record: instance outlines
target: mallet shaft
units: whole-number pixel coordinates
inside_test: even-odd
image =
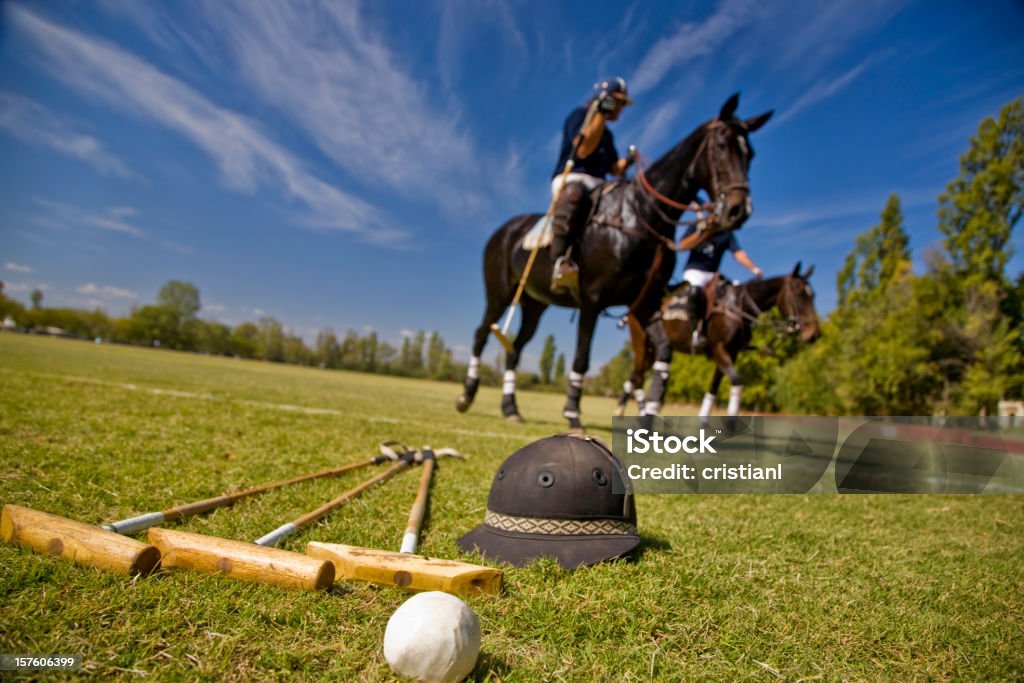
[[[410,463],[404,459],[393,465],[386,471],[375,476],[313,511],[300,517],[293,521],[284,525],[255,541],[256,545],[267,546],[272,546],[303,528],[319,520],[329,512],[376,484],[384,481],[400,471],[408,467]]]
[[[404,534],[400,552],[411,554],[415,553],[417,548],[419,535],[424,517],[429,496],[429,491],[433,472],[436,465],[436,459],[433,451],[428,447],[423,448],[423,458],[424,462],[416,498],[411,509],[406,529]]]
[[[167,521],[182,519],[213,510],[220,507],[231,505],[238,500],[309,480],[339,475],[355,469],[391,460],[383,455],[372,459],[348,465],[328,469],[258,486],[238,492],[225,494],[171,508],[160,512],[153,512],[105,525],[101,528],[125,535],[130,535]]]

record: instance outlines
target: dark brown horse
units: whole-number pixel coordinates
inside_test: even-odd
[[[657,361],[668,362],[672,350],[661,324],[651,325],[659,306],[659,296],[675,267],[674,234],[683,209],[677,207],[695,202],[701,189],[714,199],[714,229],[733,230],[741,226],[751,210],[747,173],[753,153],[747,136],[767,122],[771,112],[744,121],[735,117],[739,95],[733,95],[722,107],[717,118],[702,125],[652,165],[646,173],[647,187],[635,179],[600,189],[576,250],[580,279],[580,299],[549,291],[553,261],[548,248],[542,248],[529,274],[521,302],[521,323],[511,351],[506,355],[502,412],[507,419],[521,420],[515,399],[515,371],[523,348],[535,333],[542,314],[549,304],[580,309],[576,349],[563,413],[572,428],[581,428],[579,407],[583,377],[588,370],[592,337],[599,314],[610,306],[627,306],[652,339]],[[481,325],[477,328],[464,390],[455,405],[461,413],[469,409],[477,391],[480,358],[491,328],[510,304],[528,258],[522,241],[541,216],[535,214],[515,216],[495,232],[484,249],[483,269],[487,303]],[[660,399],[665,387],[655,382],[650,396]]]
[[[709,416],[723,376],[729,377],[731,385],[727,415],[738,415],[742,391],[742,379],[735,366],[737,354],[748,347],[752,337],[753,328],[762,312],[777,308],[786,319],[784,324],[790,333],[799,334],[801,342],[812,343],[820,334],[817,316],[814,306],[814,293],[808,280],[813,272],[813,266],[801,275],[798,263],[790,275],[761,280],[753,280],[738,286],[730,284],[723,288],[723,296],[715,302],[705,319],[707,342],[704,354],[715,363],[716,369],[708,392],[703,399],[699,414],[703,419]],[[615,413],[621,417],[631,396],[639,402],[641,415],[654,414],[647,410],[642,388],[645,376],[655,363],[654,347],[640,322],[630,315],[628,319],[635,364],[631,377],[624,385]],[[680,299],[682,295],[693,296],[693,292],[681,291],[691,286],[685,282],[662,301],[661,316],[664,329],[675,351],[691,353],[692,328]]]

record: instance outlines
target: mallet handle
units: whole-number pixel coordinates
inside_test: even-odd
[[[123,574],[147,574],[156,568],[160,560],[160,554],[157,548],[96,527],[25,507],[8,504],[4,505],[0,519],[0,535],[5,542],[20,545],[44,554],[59,556],[83,565]]]
[[[335,573],[333,564],[327,561],[314,559],[306,555],[274,548],[266,548],[248,543],[163,528],[151,528],[148,533],[148,540],[161,551],[163,566],[209,572],[219,572],[231,578],[287,587],[311,590],[328,588],[334,581]]]
[[[428,447],[423,448],[423,467],[416,498],[411,509],[407,525],[400,550],[401,553],[415,553],[417,548],[419,535],[424,517],[428,500],[431,480],[436,463],[435,453]]]
[[[228,506],[241,499],[305,481],[339,475],[355,469],[391,460],[387,456],[378,456],[370,460],[328,469],[258,486],[238,492],[225,494],[171,508],[160,512],[153,512],[105,525],[101,528],[126,535],[134,534],[167,521],[186,518],[224,506]]]
[[[289,523],[284,525],[255,541],[256,545],[267,546],[272,546],[303,528],[315,522],[332,510],[376,484],[384,481],[410,465],[409,461],[401,459],[384,472],[377,475],[348,491],[313,511]]]

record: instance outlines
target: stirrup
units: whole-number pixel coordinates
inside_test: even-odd
[[[563,255],[556,260],[552,272],[551,290],[556,293],[560,293],[564,291],[572,291],[578,288],[578,267],[567,256]]]

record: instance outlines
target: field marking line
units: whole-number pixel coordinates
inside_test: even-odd
[[[19,375],[59,381],[68,381],[115,388],[159,396],[199,400],[233,402],[246,406],[313,415],[344,416],[345,412],[335,409],[304,406],[292,404],[225,397],[207,393],[199,393],[173,389],[140,386],[134,383],[105,380],[98,378],[73,375],[14,370],[0,367],[0,374]],[[485,431],[468,430],[456,427],[446,427],[424,422],[403,420],[386,416],[372,416],[363,419],[372,422],[379,422],[439,430],[449,433],[469,436],[506,439],[516,438],[516,434],[507,434]]]

